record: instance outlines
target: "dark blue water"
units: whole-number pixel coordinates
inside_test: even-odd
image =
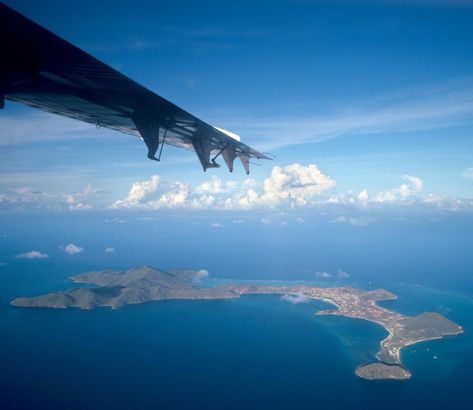
[[[464,335],[410,346],[403,353],[404,363],[414,375],[408,382],[368,382],[355,377],[354,371],[358,365],[373,361],[379,342],[386,334],[383,328],[367,322],[338,317],[314,317],[313,312],[327,306],[320,302],[293,305],[275,296],[256,296],[227,301],[169,301],[130,306],[117,310],[33,310],[13,308],[7,304],[16,296],[39,294],[69,287],[68,275],[101,267],[126,267],[136,265],[139,260],[166,267],[207,267],[198,251],[189,252],[182,246],[192,241],[187,236],[180,242],[167,226],[167,243],[156,231],[156,242],[163,248],[182,248],[159,255],[160,247],[142,240],[139,254],[136,234],[127,237],[134,228],[130,226],[126,234],[118,235],[124,228],[114,226],[115,234],[89,235],[84,224],[66,221],[60,229],[40,221],[22,227],[19,222],[6,221],[3,226],[8,235],[1,248],[0,287],[0,409],[131,409],[207,409],[352,408],[375,409],[466,409],[473,403],[473,298],[468,274],[471,270],[463,236],[453,229],[450,237],[446,227],[442,254],[433,253],[428,261],[425,246],[437,246],[429,224],[416,234],[420,242],[411,237],[402,242],[397,239],[403,228],[384,239],[380,226],[358,234],[358,246],[356,232],[298,231],[299,236],[273,238],[269,250],[260,239],[263,233],[255,233],[251,243],[259,247],[262,257],[253,260],[261,273],[258,279],[268,280],[273,266],[277,264],[269,255],[278,248],[276,259],[288,266],[295,255],[295,241],[306,251],[313,248],[312,263],[308,255],[302,263],[295,257],[294,265],[301,273],[297,279],[314,279],[310,275],[304,276],[302,266],[311,262],[317,271],[337,255],[337,244],[352,242],[352,249],[342,248],[332,266],[344,268],[352,275],[345,283],[369,287],[381,282],[383,286],[399,295],[399,300],[385,303],[388,307],[406,314],[416,314],[426,310],[438,311],[463,326]],[[226,272],[224,260],[210,261],[211,273],[218,277],[245,277],[247,262],[234,256]],[[50,254],[50,259],[39,261],[17,261],[12,254],[37,248]],[[72,241],[85,247],[85,252],[75,258],[63,255],[57,246]],[[276,279],[294,280],[290,269],[277,268]],[[220,238],[221,248],[207,250],[216,257],[234,238]],[[333,242],[322,246],[330,252],[327,257],[317,251],[323,234]],[[117,255],[103,255],[103,246],[117,247]],[[386,272],[399,272],[381,275],[382,255],[386,255]],[[219,241],[208,232],[206,239],[214,245]],[[379,241],[397,245],[390,250],[382,247]],[[205,247],[194,238],[197,250]],[[396,266],[394,254],[403,257]],[[409,261],[410,271],[401,270]],[[305,243],[309,236],[315,238],[312,243]],[[362,252],[367,243],[373,246]],[[417,248],[409,249],[416,242]]]
[[[243,298],[239,300],[198,302],[157,302],[115,310],[101,309],[90,311],[68,310],[26,310],[3,307],[0,318],[2,333],[0,344],[0,388],[2,408],[14,409],[19,408],[216,408],[345,408],[350,407],[378,408],[382,401],[384,408],[464,408],[471,395],[469,387],[472,380],[473,353],[471,332],[473,328],[473,303],[457,295],[440,295],[423,289],[422,294],[434,304],[442,303],[442,309],[464,326],[466,333],[459,337],[411,346],[402,356],[414,376],[409,382],[391,383],[366,382],[353,375],[357,366],[371,361],[385,332],[382,328],[366,322],[344,318],[314,317],[311,313],[323,307],[322,303],[292,305],[274,296]],[[408,298],[412,296],[412,288],[404,291]]]

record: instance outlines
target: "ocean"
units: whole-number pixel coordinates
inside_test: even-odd
[[[473,402],[473,294],[467,274],[454,274],[468,271],[465,237],[446,238],[453,250],[444,249],[445,262],[437,270],[432,262],[438,255],[423,263],[409,256],[411,275],[357,275],[353,272],[370,272],[381,263],[378,256],[365,253],[347,263],[347,250],[340,250],[342,256],[333,266],[332,272],[339,268],[351,273],[348,279],[325,282],[326,286],[350,285],[365,288],[382,286],[400,296],[397,300],[384,302],[385,306],[411,316],[427,310],[437,311],[464,327],[465,334],[410,346],[403,351],[402,360],[413,375],[411,380],[400,382],[370,382],[357,378],[354,373],[357,366],[372,362],[380,340],[387,335],[384,329],[372,323],[340,317],[314,317],[313,312],[328,307],[322,302],[291,304],[277,296],[250,296],[228,301],[175,301],[153,302],[114,310],[103,308],[90,311],[75,310],[21,309],[10,306],[9,301],[18,296],[40,294],[70,287],[67,276],[97,268],[134,266],[139,256],[130,251],[128,260],[119,238],[114,238],[118,261],[99,254],[103,244],[113,242],[110,238],[96,236],[88,243],[79,221],[67,223],[58,233],[38,218],[32,235],[25,235],[15,221],[3,225],[8,239],[2,247],[3,264],[0,268],[0,409],[11,409],[344,409],[351,408],[374,409],[468,409]],[[166,254],[161,265],[157,256],[156,267],[187,267],[198,259],[197,268],[205,268],[200,255],[189,252],[178,260],[174,254]],[[210,271],[217,280],[242,278],[249,281],[248,272],[238,275],[238,265],[242,272],[247,260],[226,269],[221,259]],[[47,260],[29,261],[16,260],[13,254],[39,247],[50,255]],[[288,268],[275,268],[277,280],[314,279],[313,275],[304,276],[301,262],[294,260],[294,267],[302,273],[295,278]],[[70,240],[84,246],[85,251],[74,260],[61,254],[60,246]],[[431,230],[425,229],[416,254],[423,256],[429,254],[421,246],[432,245]],[[254,260],[262,275],[251,279],[270,280],[273,260],[265,270],[261,260]],[[379,240],[381,233],[363,231],[362,240]],[[281,252],[278,257],[290,266],[291,256]],[[390,252],[405,256],[401,244]],[[450,271],[442,276],[442,270],[449,260]],[[397,267],[390,263],[385,272],[395,272]],[[150,264],[152,258],[143,253],[144,264]],[[344,238],[356,238],[356,232],[349,231]],[[420,274],[430,266],[430,277]],[[259,248],[265,258],[265,246],[262,242]],[[333,241],[329,257],[335,255]],[[70,238],[61,238],[65,231]],[[323,243],[315,237],[314,244]],[[397,269],[406,263],[403,259]]]

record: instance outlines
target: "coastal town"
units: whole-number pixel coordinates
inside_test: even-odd
[[[79,287],[68,290],[35,297],[20,297],[10,303],[16,307],[43,308],[72,308],[91,309],[99,307],[110,307],[116,309],[128,304],[136,304],[150,301],[169,300],[190,300],[232,299],[247,295],[268,294],[287,295],[320,300],[333,305],[333,309],[322,310],[315,312],[316,316],[326,315],[341,316],[373,322],[386,329],[388,336],[380,342],[380,349],[376,356],[378,362],[362,365],[356,369],[356,374],[360,377],[371,380],[378,379],[407,379],[411,376],[410,372],[402,367],[400,351],[405,347],[420,342],[463,333],[463,328],[437,312],[425,312],[417,316],[406,316],[380,306],[377,302],[396,299],[396,295],[384,289],[366,291],[349,287],[317,287],[298,284],[291,286],[276,286],[245,284],[204,287],[200,286],[199,271],[165,271],[149,267],[142,267],[119,272],[110,270],[86,273],[71,278],[75,283],[93,285],[97,287]]]

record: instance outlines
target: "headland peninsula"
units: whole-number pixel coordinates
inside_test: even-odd
[[[426,312],[416,316],[406,316],[377,305],[378,301],[396,299],[395,295],[384,289],[379,289],[368,291],[347,287],[317,287],[300,284],[288,286],[280,286],[244,284],[202,287],[199,282],[199,271],[180,270],[166,271],[145,266],[124,271],[107,270],[86,273],[70,277],[72,281],[78,284],[96,285],[92,287],[79,287],[40,296],[16,298],[10,303],[14,306],[28,308],[69,308],[92,309],[100,307],[108,307],[116,309],[128,304],[136,304],[150,301],[169,300],[203,300],[239,298],[243,295],[267,294],[292,295],[321,300],[333,305],[334,309],[318,311],[314,315],[337,315],[374,322],[387,330],[388,336],[380,342],[380,349],[376,356],[379,361],[356,368],[356,375],[367,380],[406,379],[411,377],[410,372],[402,366],[400,352],[406,346],[425,341],[463,333],[462,327],[436,312]]]

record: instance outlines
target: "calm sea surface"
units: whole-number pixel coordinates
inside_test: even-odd
[[[35,215],[17,214],[0,216],[0,409],[397,409],[473,409],[473,254],[470,247],[473,222],[468,215],[431,218],[414,215],[408,220],[381,218],[364,227],[330,224],[328,217],[307,215],[305,224],[263,225],[257,219],[234,225],[230,216],[193,217],[165,215],[158,219],[124,215],[119,218],[105,214]],[[411,346],[403,352],[403,361],[414,376],[407,382],[366,382],[353,374],[358,365],[372,362],[380,341],[387,333],[376,324],[339,317],[313,317],[313,312],[328,306],[320,302],[293,305],[275,296],[256,296],[227,301],[169,301],[130,306],[117,310],[30,310],[10,307],[9,303],[14,297],[36,295],[71,287],[68,276],[97,269],[123,269],[147,264],[165,269],[178,268],[208,269],[216,279],[314,280],[316,272],[348,272],[344,282],[328,282],[324,285],[350,285],[368,289],[382,286],[400,297],[384,305],[410,316],[428,310],[438,311],[464,327],[463,335]],[[48,253],[50,258],[39,260],[16,259],[14,255],[34,249]],[[85,247],[83,253],[71,256],[63,252],[68,242]],[[217,229],[210,227],[217,217],[224,227]],[[103,253],[111,245],[117,250],[112,254]]]
[[[427,309],[438,310],[465,327],[465,335],[412,346],[404,351],[403,360],[414,376],[409,382],[367,382],[357,378],[353,372],[359,364],[371,362],[385,332],[382,328],[367,322],[335,317],[314,317],[313,312],[327,306],[320,302],[293,305],[275,296],[253,296],[231,301],[166,301],[126,307],[118,310],[100,309],[91,311],[69,310],[29,310],[10,307],[5,303],[18,294],[35,293],[65,286],[59,274],[49,283],[29,281],[20,284],[9,275],[3,275],[0,315],[0,409],[49,408],[83,409],[176,408],[214,409],[231,408],[273,409],[278,408],[362,408],[366,409],[397,408],[465,409],[472,403],[473,330],[473,302],[467,296],[409,285],[393,285],[391,289],[400,296],[399,300],[385,304],[406,314],[415,314]],[[34,290],[24,292],[32,282]]]

